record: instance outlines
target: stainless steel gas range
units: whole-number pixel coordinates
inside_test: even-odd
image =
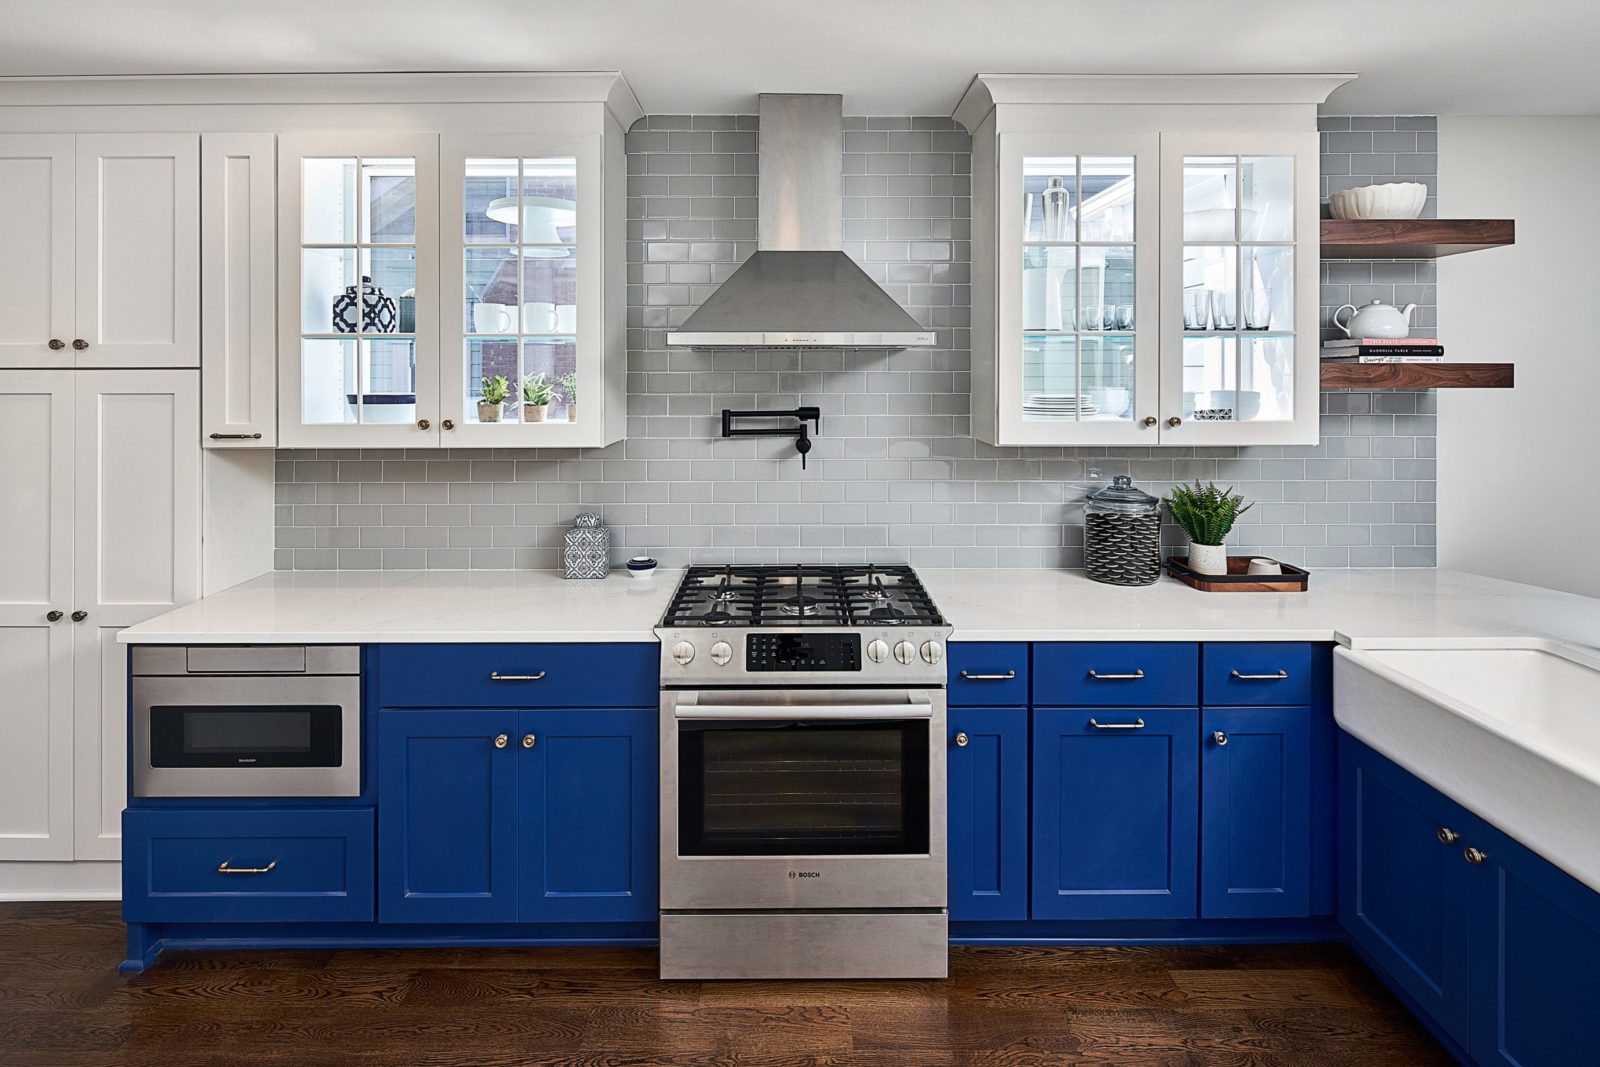
[[[947,974],[946,722],[944,646],[950,631],[911,568],[902,566],[690,567],[656,630],[661,642],[661,975],[665,978],[943,977]]]

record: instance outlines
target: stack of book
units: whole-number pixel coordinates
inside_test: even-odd
[[[1409,337],[1405,338],[1343,338],[1326,342],[1322,345],[1322,360],[1327,361],[1354,363],[1423,363],[1442,362],[1444,357],[1442,342],[1434,338]]]

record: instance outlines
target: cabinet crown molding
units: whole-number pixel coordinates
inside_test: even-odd
[[[620,71],[504,72],[412,72],[281,74],[194,74],[143,76],[0,77],[0,106],[184,105],[311,104],[368,103],[602,103],[624,131],[645,114],[631,86]]]
[[[975,130],[996,106],[1014,104],[1183,105],[1252,104],[1321,105],[1334,90],[1358,77],[1349,73],[1270,74],[979,74],[975,75],[951,115],[970,132]]]

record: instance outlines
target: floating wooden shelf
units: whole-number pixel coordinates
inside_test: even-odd
[[[1514,365],[1507,363],[1411,363],[1363,364],[1323,362],[1321,366],[1321,388],[1326,389],[1424,389],[1447,388],[1512,388],[1514,384]]]
[[[1321,256],[1326,259],[1428,259],[1510,245],[1514,243],[1514,220],[1420,219],[1408,220],[1321,220]]]

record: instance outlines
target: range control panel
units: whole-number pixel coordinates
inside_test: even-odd
[[[746,670],[753,672],[841,671],[854,672],[861,671],[861,648],[860,635],[856,633],[824,633],[806,634],[784,633],[751,633],[746,636]]]

